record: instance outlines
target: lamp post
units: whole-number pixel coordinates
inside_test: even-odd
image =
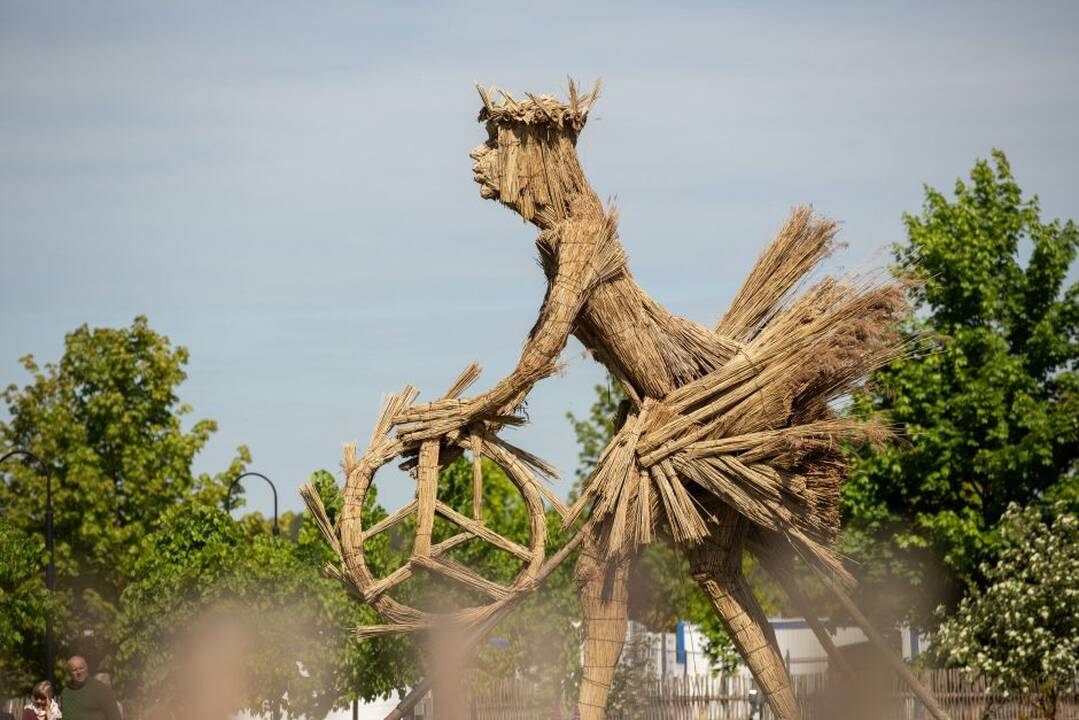
[[[245,472],[233,480],[228,487],[225,504],[226,513],[231,513],[231,497],[233,489],[243,478],[250,476],[259,477],[269,484],[273,493],[273,519],[272,533],[276,538],[279,534],[278,517],[278,500],[276,488],[270,479],[261,473],[255,472]]]
[[[51,482],[51,474],[48,467],[39,456],[28,450],[19,448],[8,452],[0,458],[0,465],[12,457],[17,455],[32,459],[43,470],[46,480],[46,510],[45,525],[46,545],[49,556],[49,560],[46,570],[46,585],[51,597],[55,590],[55,556],[53,532],[53,516]],[[46,631],[45,635],[46,653],[46,673],[47,679],[55,684],[54,677],[54,658],[52,612],[50,608],[46,613]]]

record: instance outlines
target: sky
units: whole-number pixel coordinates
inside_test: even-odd
[[[1040,197],[1044,217],[1079,217],[1079,5],[1072,3],[748,3],[513,3],[53,2],[0,0],[0,385],[29,383],[18,357],[58,360],[66,333],[82,324],[118,327],[146,314],[152,327],[191,351],[181,399],[195,408],[188,419],[213,418],[220,429],[196,462],[197,471],[221,471],[243,443],[253,452],[251,469],[268,475],[279,488],[282,511],[302,507],[296,489],[317,468],[340,474],[341,446],[368,437],[382,396],[412,382],[427,400],[437,398],[471,360],[485,366],[477,392],[512,370],[544,294],[531,228],[499,205],[479,198],[467,152],[485,138],[474,83],[564,96],[568,74],[586,85],[602,76],[604,92],[579,140],[581,159],[596,191],[620,207],[620,235],[639,283],[671,311],[708,325],[719,317],[761,249],[794,205],[806,203],[842,222],[847,251],[832,261],[832,269],[887,264],[889,245],[904,238],[902,213],[919,211],[925,184],[947,191],[994,147],[1006,151],[1021,188]],[[507,430],[506,438],[555,463],[563,472],[554,490],[565,495],[577,464],[575,438],[565,412],[585,415],[605,374],[573,340],[563,355],[567,370],[537,386],[529,400],[530,427]],[[381,501],[392,509],[415,492],[403,476],[386,474],[378,481]],[[249,508],[269,512],[269,491],[255,484],[248,489]]]

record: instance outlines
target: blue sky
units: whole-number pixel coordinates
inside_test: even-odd
[[[886,263],[888,244],[903,238],[901,213],[919,209],[923,182],[946,190],[993,146],[1006,150],[1022,188],[1041,197],[1044,217],[1079,217],[1079,7],[1072,3],[681,3],[510,3],[0,2],[0,384],[27,382],[17,357],[57,358],[66,332],[83,323],[118,326],[146,313],[153,327],[192,351],[182,398],[221,426],[197,467],[216,472],[242,442],[252,449],[255,469],[277,482],[285,509],[301,506],[294,488],[316,469],[338,470],[342,443],[367,437],[381,397],[410,381],[434,399],[472,359],[485,365],[479,390],[511,369],[544,292],[529,228],[477,194],[466,152],[483,138],[474,81],[525,91],[563,93],[567,73],[586,83],[602,75],[606,90],[579,142],[586,169],[600,195],[616,197],[632,268],[642,285],[673,311],[708,324],[718,317],[758,252],[792,205],[808,202],[843,222],[848,250],[835,265]],[[533,425],[508,437],[562,467],[567,490],[577,456],[566,410],[585,413],[604,374],[572,343],[565,355],[567,373],[540,384],[529,404]],[[389,506],[405,501],[413,488],[389,476],[380,489]],[[268,510],[265,489],[251,486],[251,507]]]

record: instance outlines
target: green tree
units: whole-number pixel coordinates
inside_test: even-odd
[[[26,446],[45,459],[53,477],[59,591],[50,598],[41,587],[44,478],[34,465],[5,464],[0,503],[10,521],[0,528],[0,610],[5,668],[21,693],[45,673],[40,639],[46,602],[53,601],[60,657],[75,650],[114,670],[121,690],[136,702],[162,693],[169,665],[185,652],[174,628],[190,628],[192,620],[244,625],[250,644],[245,655],[254,673],[242,699],[250,706],[276,712],[320,712],[336,703],[385,695],[412,682],[414,664],[402,639],[383,638],[365,643],[349,635],[348,628],[375,622],[374,612],[353,600],[336,582],[322,579],[318,571],[334,556],[306,513],[282,515],[282,539],[270,542],[269,523],[256,512],[234,521],[218,511],[228,483],[242,472],[249,457],[244,447],[226,471],[214,477],[193,475],[190,464],[216,428],[212,421],[198,421],[183,429],[184,416],[191,410],[177,398],[188,353],[152,331],[141,316],[129,328],[92,330],[84,326],[67,336],[62,360],[42,368],[29,356],[22,361],[34,378],[26,388],[10,386],[3,392],[11,420],[0,424],[0,451]],[[332,516],[342,501],[329,474],[317,472],[314,479]],[[367,555],[375,570],[390,563],[391,550],[382,538],[374,539]],[[384,516],[371,494],[367,511],[371,523]]]
[[[997,524],[1010,502],[1024,504],[1045,496],[1076,496],[1076,459],[1079,448],[1079,342],[1079,284],[1064,285],[1079,244],[1079,232],[1073,222],[1041,222],[1037,197],[1024,200],[1003,153],[993,152],[993,163],[978,160],[967,183],[957,180],[953,200],[929,187],[920,215],[904,215],[908,239],[894,249],[902,269],[916,280],[912,294],[919,313],[905,330],[912,341],[907,355],[876,374],[872,392],[856,399],[857,414],[884,413],[906,441],[858,459],[843,495],[846,549],[863,563],[866,598],[891,598],[891,604],[871,603],[884,616],[927,622],[938,600],[953,602],[965,589],[985,583],[979,567],[998,556]]]
[[[614,436],[619,406],[628,399],[619,384],[609,378],[606,386],[597,385],[593,388],[597,398],[590,407],[588,417],[580,420],[570,411],[565,415],[573,427],[579,448],[578,457],[579,464],[575,471],[577,479],[573,492],[578,492],[580,483],[586,479],[595,467],[603,451]]]
[[[44,574],[46,555],[44,544],[29,537],[15,526],[6,516],[0,514],[0,691],[13,696],[40,678],[39,670],[44,661],[44,642],[45,620],[52,604],[45,587]]]
[[[321,576],[321,564],[333,556],[308,517],[300,518],[296,542],[261,532],[252,535],[217,508],[200,503],[175,506],[163,515],[159,529],[142,539],[133,572],[138,577],[122,591],[120,612],[112,629],[117,649],[114,659],[119,687],[144,709],[161,702],[174,710],[188,708],[215,691],[255,713],[267,713],[274,717],[320,717],[355,698],[372,699],[404,688],[412,679],[413,660],[403,652],[400,640],[385,638],[361,642],[349,635],[349,627],[377,622],[374,611],[351,598],[339,582]],[[221,648],[218,634],[225,633],[234,647],[233,665],[216,668],[225,685],[216,685],[199,671]],[[317,473],[314,481],[330,511],[336,513],[341,501],[326,473]],[[365,520],[373,523],[386,516],[370,494],[365,509]]]
[[[984,590],[976,588],[962,600],[956,613],[942,624],[936,636],[935,650],[945,661],[986,677],[992,690],[1007,696],[1014,693],[1032,694],[1044,718],[1056,718],[1058,694],[1072,684],[1079,667],[1079,519],[1062,501],[1046,508],[1009,506],[999,524],[1000,551],[995,565],[981,568],[987,584]]]
[[[414,684],[418,677],[415,650],[408,637],[388,636],[365,640],[353,637],[349,631],[353,628],[381,622],[371,607],[361,603],[337,584],[322,584],[322,603],[331,610],[335,631],[344,643],[342,649],[334,653],[334,685],[339,704],[343,706],[354,700],[367,701],[386,696]],[[338,558],[325,540],[310,514],[305,511],[295,525],[296,555],[305,564],[320,571],[329,564],[338,563]],[[388,536],[382,534],[367,541],[364,546],[365,559],[375,576],[383,577],[402,564],[407,553],[391,547]],[[330,472],[318,471],[310,479],[322,500],[331,523],[336,523],[344,503],[343,495]],[[368,527],[386,517],[386,511],[377,503],[377,487],[372,487],[365,501],[362,521]]]
[[[224,495],[224,484],[241,471],[249,456],[243,447],[231,467],[218,477],[194,477],[191,462],[216,429],[212,420],[197,421],[185,432],[181,421],[190,408],[180,402],[176,390],[186,376],[187,351],[150,329],[145,317],[137,317],[128,329],[91,329],[84,325],[67,336],[61,360],[40,367],[31,355],[21,360],[33,381],[22,389],[12,383],[1,393],[11,419],[0,422],[0,453],[18,447],[32,450],[48,464],[53,479],[58,590],[66,600],[65,625],[57,628],[59,656],[74,649],[98,659],[110,650],[101,643],[122,589],[128,581],[139,539],[151,531],[164,510],[196,498],[218,503]],[[40,544],[44,533],[45,479],[36,465],[9,462],[1,469],[0,503],[16,528]],[[27,659],[37,677],[46,675],[36,655]]]

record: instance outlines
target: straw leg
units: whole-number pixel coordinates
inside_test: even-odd
[[[582,599],[584,639],[582,676],[579,699],[580,720],[603,720],[606,716],[606,705],[625,638],[628,620],[628,558],[609,559],[598,546],[595,537],[590,534],[582,544],[582,551],[575,571]]]
[[[694,577],[709,598],[740,654],[750,669],[769,705],[776,720],[799,720],[800,716],[789,677],[777,647],[775,637],[741,570],[742,541],[745,531],[744,521],[731,515],[720,519],[720,524],[704,542],[687,549]]]

